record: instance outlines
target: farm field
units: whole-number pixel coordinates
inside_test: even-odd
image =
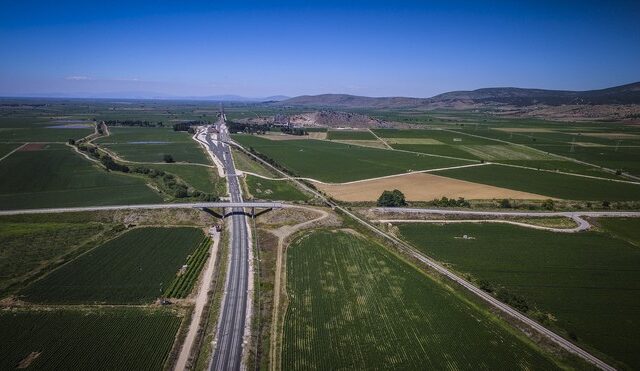
[[[544,151],[615,169],[621,169],[636,175],[640,175],[640,131],[636,130],[630,131],[621,125],[609,127],[601,127],[596,130],[586,126],[570,127],[564,126],[556,126],[553,130],[524,132],[511,129],[489,128],[474,130],[470,128],[456,129],[461,132],[522,144]]]
[[[67,255],[77,250],[80,245],[100,234],[105,230],[105,226],[99,223],[32,222],[13,222],[0,219],[0,297],[4,296],[10,286],[21,283],[38,274]]]
[[[280,180],[270,180],[249,175],[244,179],[250,192],[255,199],[266,200],[289,201],[305,201],[309,199],[307,195],[298,189],[288,181]]]
[[[621,201],[640,200],[640,185],[587,178],[575,176],[495,165],[489,165],[469,168],[446,170],[434,172],[434,174],[457,179],[543,195],[553,198],[573,200],[610,201]]]
[[[16,368],[74,370],[103,370],[128,369],[133,370],[162,369],[173,344],[176,333],[180,325],[181,317],[170,310],[126,309],[93,309],[84,311],[72,310],[0,310],[0,355],[0,369],[11,370]]]
[[[383,191],[397,189],[404,193],[408,201],[429,201],[445,197],[455,199],[462,197],[468,200],[479,199],[491,199],[498,198],[534,200],[535,199],[545,199],[549,197],[530,193],[517,191],[440,176],[430,173],[415,173],[401,176],[370,180],[355,183],[343,184],[332,184],[314,183],[315,187],[329,195],[335,199],[348,202],[372,202],[377,200]]]
[[[327,139],[332,140],[376,140],[376,137],[368,131],[360,130],[362,131],[344,130],[329,130],[327,133]]]
[[[163,155],[170,154],[176,162],[187,162],[205,164],[211,164],[203,151],[197,143],[191,139],[191,135],[185,132],[178,132],[170,128],[124,127],[109,127],[110,136],[101,138],[95,142],[114,152],[124,159],[129,161],[140,162],[163,162]]]
[[[380,246],[349,233],[334,231],[316,231],[294,241],[287,251],[287,287],[289,302],[285,319],[282,360],[282,369],[374,369],[382,366],[399,369],[478,369],[554,369],[558,367],[530,343],[506,328],[503,324],[390,254]]]
[[[206,166],[183,164],[153,164],[146,167],[162,170],[174,174],[196,189],[202,192],[218,194],[224,192],[225,186],[225,180],[218,177],[216,169],[205,167]]]
[[[134,304],[150,303],[171,284],[179,270],[203,239],[203,234],[200,229],[184,227],[171,228],[147,227],[133,229],[99,246],[28,286],[19,292],[19,296],[28,302],[61,304],[82,303]]]
[[[4,157],[6,155],[23,144],[19,143],[0,143],[0,158]]]
[[[272,141],[249,135],[233,135],[233,138],[247,148],[251,148],[269,157],[299,176],[307,177],[326,182],[345,182],[421,170],[467,165],[474,162],[426,156],[358,146],[353,146],[325,141],[309,140]]]
[[[180,273],[168,286],[164,294],[165,297],[174,298],[186,298],[192,290],[205,263],[209,255],[209,249],[211,245],[211,241],[209,237],[204,237],[192,254],[190,254],[185,263],[187,269],[179,271]]]
[[[519,310],[528,310],[529,314],[537,318],[579,344],[606,354],[626,368],[634,369],[640,367],[640,357],[637,351],[640,344],[637,334],[640,330],[640,318],[637,309],[640,305],[640,297],[636,294],[640,287],[640,251],[638,247],[605,233],[593,232],[570,234],[548,232],[507,225],[465,223],[461,224],[437,225],[398,224],[403,237],[427,255],[451,265],[453,269],[463,273],[469,273],[480,285],[506,297],[510,295],[521,298]],[[619,221],[615,219],[602,219],[603,223],[629,230],[629,221]],[[475,239],[455,238],[469,235]]]
[[[0,209],[13,209],[107,205],[149,203],[161,202],[163,200],[139,178],[106,171],[95,166],[67,147],[59,144],[47,144],[41,150],[18,151],[0,162],[0,193]]]
[[[600,218],[595,220],[597,224],[616,237],[626,241],[636,246],[640,246],[640,219],[636,218]]]

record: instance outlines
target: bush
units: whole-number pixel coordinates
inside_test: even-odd
[[[392,191],[384,191],[379,198],[376,204],[381,207],[395,207],[406,206],[406,202],[404,194],[400,191],[396,189]]]
[[[167,163],[171,163],[175,162],[172,156],[173,155],[167,154],[166,153],[163,157],[164,162]]]
[[[551,199],[546,199],[548,200],[544,200],[541,206],[545,209],[548,210],[553,210],[555,205],[554,201]]]
[[[509,199],[502,199],[500,203],[500,207],[503,208],[511,208],[512,206]]]

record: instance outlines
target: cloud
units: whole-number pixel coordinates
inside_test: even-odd
[[[91,78],[87,76],[77,75],[72,75],[74,76],[69,76],[65,77],[65,80],[76,81],[80,81],[91,80]]]

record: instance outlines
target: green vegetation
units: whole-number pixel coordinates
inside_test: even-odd
[[[54,265],[64,260],[64,256],[71,255],[84,243],[94,238],[105,230],[106,226],[99,223],[32,222],[24,223],[17,223],[4,220],[0,224],[0,297],[4,296],[8,288],[27,281],[48,269],[50,265]]]
[[[52,144],[45,149],[34,151],[19,151],[0,162],[0,209],[12,209],[85,206],[151,203],[161,202],[161,198],[140,179],[112,172],[108,173],[80,156],[64,145]]]
[[[376,140],[376,137],[368,131],[339,130],[329,130],[327,133],[327,139],[332,140]]]
[[[93,309],[88,311],[66,310],[44,310],[40,311],[6,310],[0,311],[0,355],[0,369],[9,370],[27,366],[31,369],[88,370],[95,369],[113,370],[118,369],[141,370],[162,369],[173,344],[181,319],[176,314],[166,310],[128,309]]]
[[[203,233],[200,229],[180,227],[181,228],[137,228],[123,234],[117,238],[97,247],[30,285],[19,293],[26,301],[44,303],[107,303],[114,304],[137,303],[147,303],[160,296],[172,281],[178,271],[203,238]]]
[[[640,317],[637,309],[640,305],[640,296],[636,295],[640,287],[640,249],[624,241],[616,239],[604,233],[592,232],[570,234],[556,233],[506,225],[488,224],[468,224],[431,225],[400,225],[400,232],[404,238],[426,254],[449,264],[457,271],[470,274],[479,286],[513,305],[548,326],[558,328],[561,333],[581,345],[596,349],[634,369],[640,366],[640,356],[637,351],[640,341],[637,335],[640,331]],[[602,219],[617,230],[629,230],[630,224],[627,220]],[[474,239],[462,239],[463,234]]]
[[[192,290],[206,261],[209,256],[209,250],[211,246],[211,239],[205,236],[202,241],[198,246],[193,254],[189,255],[184,268],[180,270],[177,276],[168,287],[164,294],[165,297],[178,298],[186,298]]]
[[[220,194],[224,192],[225,188],[225,179],[219,177],[215,169],[199,165],[187,164],[154,164],[152,165],[146,165],[146,167],[161,170],[174,175],[180,178],[194,188],[202,192],[207,193]]]
[[[249,192],[255,199],[286,201],[305,201],[309,199],[308,196],[286,180],[270,180],[248,175],[245,179]]]
[[[608,181],[568,175],[495,165],[488,165],[468,168],[437,171],[435,174],[458,179],[538,194],[551,197],[571,200],[616,201],[640,200],[640,185]]]
[[[22,145],[22,143],[0,143],[0,158],[4,157],[6,155],[15,149]]]
[[[178,131],[168,128],[126,127],[109,127],[110,136],[101,138],[95,142],[99,145],[113,151],[125,160],[137,162],[171,162],[166,160],[165,155],[170,155],[172,160],[179,162],[188,162],[204,164],[210,163],[204,152],[195,141],[191,139],[191,135],[185,132]]]
[[[616,237],[626,241],[636,246],[640,247],[640,218],[599,218],[597,220],[597,224]]]
[[[3,128],[0,131],[0,141],[11,142],[57,142],[61,143],[66,142],[71,138],[76,139],[82,138],[92,133],[94,128],[88,127],[85,129],[49,128],[45,125],[57,124],[49,122],[37,127]]]
[[[397,207],[406,206],[406,201],[405,196],[400,190],[395,189],[392,191],[385,190],[381,195],[377,201],[377,206],[382,207]]]
[[[401,369],[461,369],[479,367],[490,369],[553,369],[557,367],[528,342],[506,328],[500,321],[466,301],[391,254],[381,246],[345,232],[317,231],[295,240],[287,252],[287,288],[289,292],[289,301],[284,327],[282,368],[287,370],[304,369],[375,369],[383,366]]]
[[[233,138],[249,149],[252,149],[281,165],[296,175],[315,179],[327,182],[344,182],[420,170],[439,168],[469,164],[469,162],[457,160],[357,146],[325,141],[309,140],[272,141],[251,135],[233,135]]]

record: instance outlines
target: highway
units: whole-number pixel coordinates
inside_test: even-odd
[[[213,357],[209,366],[210,370],[237,370],[241,368],[243,353],[243,343],[249,298],[248,293],[250,241],[247,220],[242,208],[234,207],[231,214],[230,257],[222,304],[219,315],[218,326],[216,332]],[[218,131],[218,140],[212,140],[210,133],[206,138],[206,143],[209,148],[223,165],[228,184],[228,189],[231,202],[238,203],[243,202],[241,190],[229,146],[223,142],[229,141],[229,134],[224,121],[224,114],[222,113],[219,120],[215,125]]]

